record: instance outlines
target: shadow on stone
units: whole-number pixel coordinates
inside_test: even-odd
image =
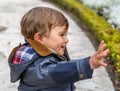
[[[6,27],[0,26],[0,32],[6,30],[8,28]]]

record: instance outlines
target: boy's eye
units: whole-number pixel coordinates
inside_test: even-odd
[[[67,36],[67,34],[65,32],[64,34],[60,34],[60,36]]]
[[[64,36],[66,34],[60,34],[60,36]]]

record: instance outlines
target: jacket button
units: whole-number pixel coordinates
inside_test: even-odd
[[[79,75],[80,79],[83,79],[85,77],[83,76],[85,75],[81,74]]]

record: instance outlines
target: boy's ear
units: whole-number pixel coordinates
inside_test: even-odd
[[[39,34],[41,33],[36,33],[34,36],[34,40],[36,40],[36,41],[41,43],[42,45],[43,43],[43,35]]]

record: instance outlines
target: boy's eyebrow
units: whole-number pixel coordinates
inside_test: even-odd
[[[59,32],[62,33],[67,33],[69,31],[66,29],[62,31]]]

